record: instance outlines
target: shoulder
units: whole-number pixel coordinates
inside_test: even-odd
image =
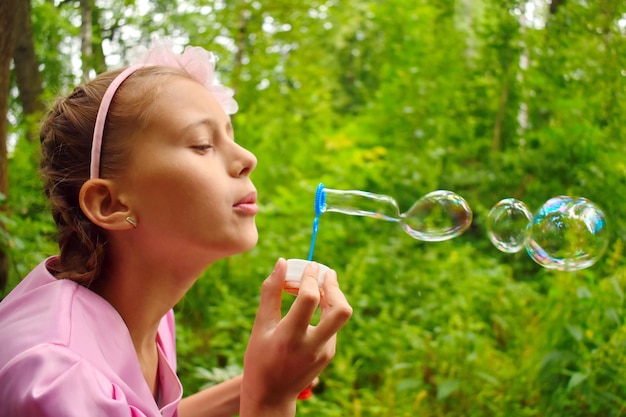
[[[72,281],[55,279],[47,270],[44,261],[29,274],[0,304],[0,336],[3,340],[3,348],[0,352],[0,369],[15,356],[39,344],[51,344],[63,346],[82,343],[77,338],[92,337],[92,329],[106,323],[113,323],[115,327],[122,328],[123,324],[120,317],[109,304],[96,294]]]
[[[120,416],[143,415],[131,413],[131,409],[122,391],[118,389],[99,371],[78,355],[66,347],[53,345],[40,345],[30,349],[15,357],[0,371],[0,415],[43,417],[48,416],[76,417],[81,416]]]
[[[73,282],[55,279],[46,269],[44,261],[26,276],[0,303],[0,335],[5,343],[0,354],[0,369],[8,359],[39,343],[45,342],[57,344],[67,344],[67,336],[64,316],[69,317],[67,313],[71,307],[72,301],[76,293],[78,285]]]

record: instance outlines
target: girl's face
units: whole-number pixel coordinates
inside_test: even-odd
[[[249,177],[257,162],[255,156],[235,142],[231,122],[211,93],[197,82],[181,77],[168,77],[163,92],[153,104],[153,121],[147,128],[134,134],[130,165],[122,179],[121,189],[138,223],[138,228],[133,232],[141,234],[141,242],[157,262],[168,260],[178,262],[197,260],[208,264],[220,258],[248,250],[256,244],[258,236],[254,218],[258,210],[256,203],[256,191]]]

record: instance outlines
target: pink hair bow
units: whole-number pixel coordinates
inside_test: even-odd
[[[196,80],[202,84],[211,91],[222,107],[226,114],[231,115],[237,112],[238,106],[233,97],[235,91],[218,83],[215,76],[215,65],[217,61],[217,57],[212,53],[201,47],[193,46],[187,46],[181,55],[174,52],[171,43],[167,40],[163,40],[153,39],[152,46],[148,49],[144,49],[144,58],[134,63],[148,65],[161,65],[182,68],[187,72]]]

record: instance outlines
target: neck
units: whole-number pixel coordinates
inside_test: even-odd
[[[116,259],[106,265],[99,279],[92,285],[92,290],[100,295],[110,303],[119,313],[127,326],[136,349],[140,352],[154,345],[159,323],[164,315],[176,305],[194,283],[207,265],[199,265],[194,268],[189,266],[181,265],[181,259],[174,260],[143,258],[139,257],[137,253],[128,248],[117,252],[113,244],[108,247],[107,259]]]
[[[139,234],[111,233],[108,240],[106,257],[100,277],[92,284],[91,289],[110,303],[118,312],[126,325],[133,344],[145,379],[153,394],[158,392],[158,353],[156,341],[159,325],[162,319],[180,300],[201,274],[215,258],[199,251],[193,253],[188,250],[183,254],[171,247],[163,247],[159,240],[149,236],[144,238]]]
[[[175,305],[176,300],[167,297],[150,284],[146,285],[144,280],[118,274],[104,274],[90,288],[110,303],[120,315],[127,327],[135,349],[139,355],[152,350],[155,344],[158,327],[162,317]]]
[[[159,324],[168,311],[174,307],[195,281],[201,271],[194,271],[197,275],[176,273],[163,267],[166,262],[139,262],[135,259],[129,260],[122,257],[110,257],[117,260],[114,265],[107,265],[98,280],[90,288],[110,303],[117,311],[127,326],[144,378],[153,395],[156,396],[158,391],[158,355],[156,342]]]

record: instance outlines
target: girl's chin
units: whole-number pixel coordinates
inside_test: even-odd
[[[252,249],[257,246],[258,240],[258,233],[255,233],[253,237],[251,237],[249,247],[244,251],[248,251]]]
[[[257,245],[259,236],[256,227],[255,227],[253,232],[251,232],[247,235],[242,237],[241,241],[240,242],[240,246],[241,248],[240,253],[246,252],[252,249]]]
[[[244,253],[249,251],[257,245],[259,237],[256,227],[252,227],[243,233],[239,233],[236,235],[231,235],[225,240],[221,242],[212,241],[206,248],[207,251],[205,259],[212,259],[211,263],[217,260]]]

